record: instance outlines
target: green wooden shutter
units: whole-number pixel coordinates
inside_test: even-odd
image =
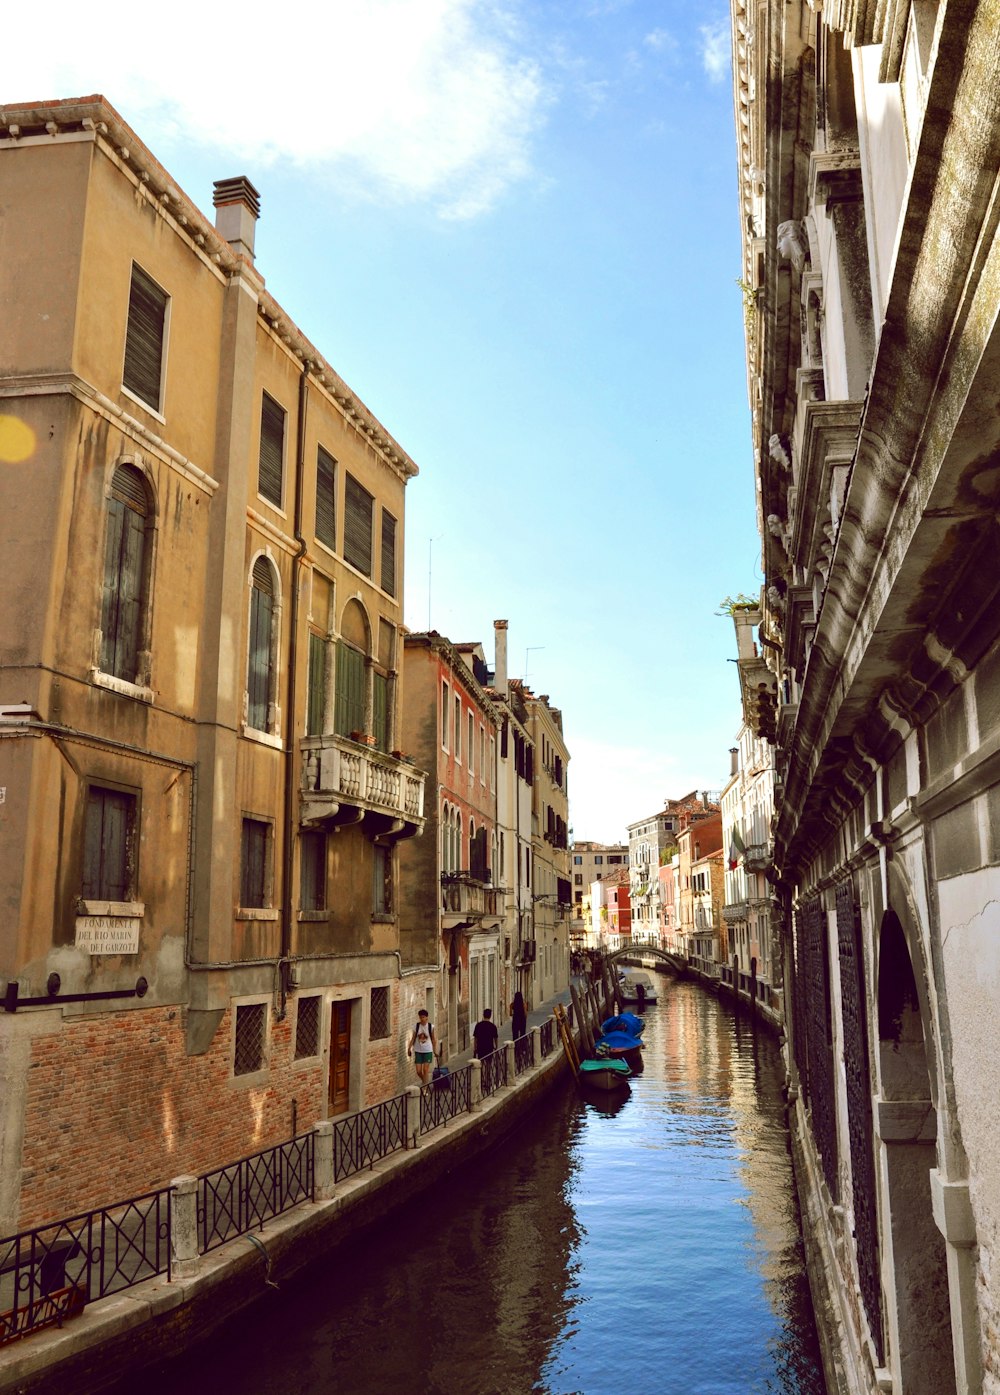
[[[284,439],[286,414],[283,408],[265,392],[262,397],[260,436],[258,493],[264,498],[280,508],[282,502]]]
[[[131,845],[136,803],[135,796],[113,790],[90,788],[85,815],[84,844],[83,894],[86,899],[116,901],[121,902],[131,899],[132,891]]]
[[[242,822],[241,873],[241,907],[262,908],[265,904],[267,861],[267,852],[269,825],[264,821],[247,818]]]
[[[310,632],[309,637],[308,670],[308,690],[306,724],[306,735],[322,735],[325,704],[325,640],[320,636]]]
[[[396,518],[383,508],[381,518],[381,587],[387,593],[394,596],[396,592]]]
[[[123,385],[131,392],[156,410],[160,408],[163,345],[167,300],[167,294],[137,266],[133,265],[130,292],[123,374]]]
[[[348,473],[345,483],[344,559],[369,578],[372,573],[372,547],[373,497]]]
[[[254,567],[251,594],[247,689],[248,693],[248,726],[255,730],[268,731],[268,710],[271,694],[272,659],[273,591],[273,575],[267,562],[260,557]]]
[[[317,455],[316,535],[317,539],[332,550],[336,549],[335,474],[335,460],[320,445]]]
[[[378,749],[384,752],[388,750],[388,679],[383,675],[376,672],[373,676],[373,731]]]
[[[353,731],[364,732],[365,699],[364,682],[364,655],[342,641],[338,641],[336,660],[336,682],[335,727],[337,734],[348,735]]]

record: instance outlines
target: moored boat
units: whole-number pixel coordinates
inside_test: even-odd
[[[579,1078],[582,1085],[604,1091],[613,1091],[628,1087],[629,1079],[632,1073],[627,1063],[621,1059],[607,1057],[580,1061]]]

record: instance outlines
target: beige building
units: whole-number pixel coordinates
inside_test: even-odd
[[[1000,978],[1000,580],[996,472],[1000,443],[1000,239],[996,213],[1000,142],[1000,71],[995,3],[733,1],[732,12],[748,375],[765,582],[753,641],[738,661],[747,722],[776,748],[773,858],[792,1075],[790,1120],[819,1320],[830,1339],[829,1389],[868,1395],[996,1395],[1000,1390],[1000,1022],[997,1009]]]
[[[0,965],[7,987],[0,1023],[0,1232],[127,1196],[245,1155],[333,1115],[394,1093],[406,1078],[401,1034],[437,979],[400,975],[396,844],[423,827],[423,773],[399,758],[404,492],[417,467],[270,296],[253,260],[258,194],[244,178],[217,183],[213,227],[108,104],[97,99],[4,110],[0,122],[3,252],[0,264],[4,572],[0,630],[0,894],[4,905]]]
[[[623,867],[628,868],[628,846],[623,844],[609,845],[587,840],[575,840],[570,847],[570,874],[572,885],[573,910],[570,925],[570,937],[582,947],[589,942],[592,934],[590,913],[593,905],[590,890],[592,883],[599,882]]]
[[[534,957],[527,988],[521,988],[529,1005],[539,1004],[567,986],[570,972],[569,925],[572,910],[572,890],[569,876],[568,805],[568,774],[569,754],[563,735],[561,710],[552,706],[548,695],[534,695],[529,688],[522,687],[527,727],[535,750],[535,766],[532,790],[532,890]]]

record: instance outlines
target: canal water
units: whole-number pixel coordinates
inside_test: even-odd
[[[455,1173],[404,1209],[341,1247],[307,1275],[268,1292],[260,1304],[184,1359],[140,1379],[144,1395],[209,1391],[219,1395],[614,1395],[825,1395],[804,1269],[780,1091],[780,1065],[775,1042],[696,987],[666,978],[659,1003],[646,1008],[644,1067],[622,1100],[584,1098],[569,1083],[488,1156]]]

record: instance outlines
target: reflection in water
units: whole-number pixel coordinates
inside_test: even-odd
[[[777,1048],[696,988],[668,980],[660,1004],[647,1010],[645,1069],[624,1098],[584,1099],[568,1088],[497,1147],[495,1155],[468,1165],[399,1213],[337,1249],[305,1278],[289,1282],[191,1356],[141,1384],[145,1395],[212,1389],[215,1395],[370,1395],[374,1392],[479,1395],[603,1395],[624,1387],[669,1395],[823,1395],[802,1261],[783,1121]]]

